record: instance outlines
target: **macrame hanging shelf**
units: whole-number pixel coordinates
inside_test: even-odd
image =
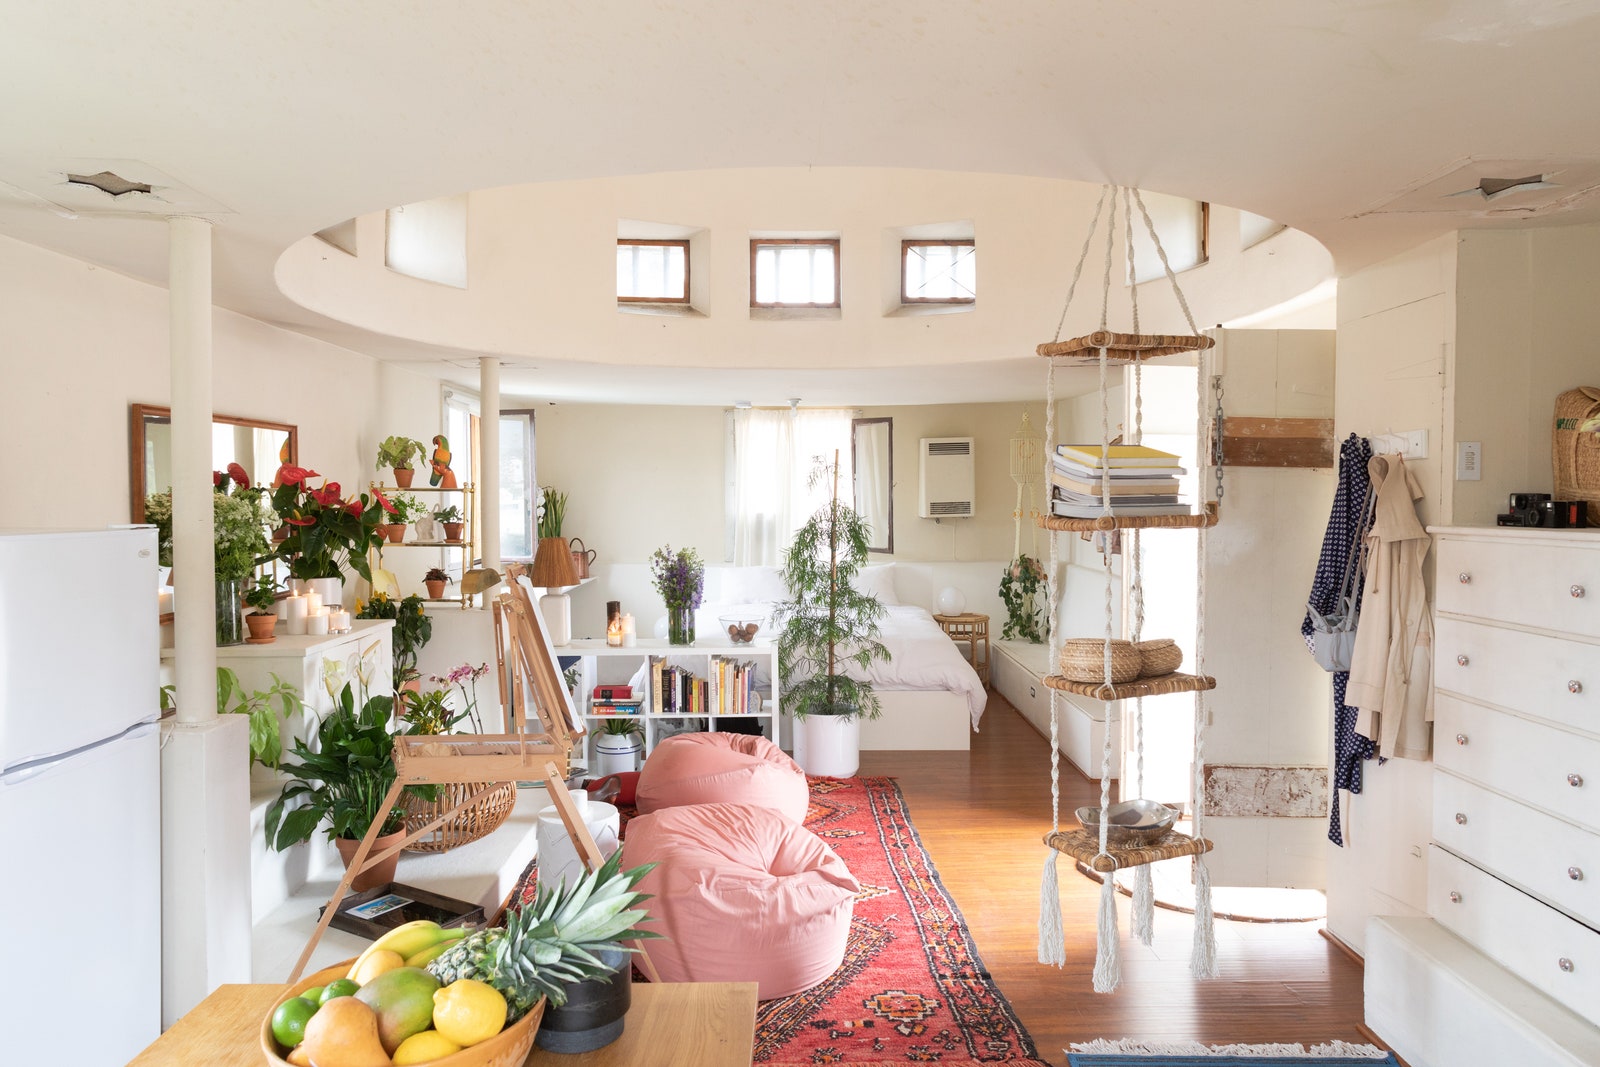
[[[1043,841],[1050,849],[1041,886],[1039,961],[1063,966],[1066,953],[1055,864],[1060,854],[1105,875],[1100,898],[1094,990],[1109,993],[1121,982],[1113,871],[1136,868],[1133,908],[1133,932],[1144,944],[1151,944],[1153,897],[1149,865],[1169,858],[1194,857],[1196,900],[1192,972],[1198,977],[1214,977],[1216,968],[1209,881],[1203,857],[1213,846],[1202,836],[1205,694],[1216,684],[1205,672],[1205,531],[1219,520],[1218,504],[1207,502],[1195,513],[1174,515],[1119,515],[1113,508],[1108,368],[1131,367],[1134,420],[1131,444],[1142,442],[1142,367],[1145,359],[1196,352],[1199,365],[1196,413],[1200,487],[1205,487],[1207,425],[1205,408],[1206,354],[1215,341],[1199,332],[1137,189],[1106,186],[1102,190],[1053,340],[1037,346],[1038,355],[1048,358],[1045,479],[1050,484],[1055,443],[1054,373],[1058,364],[1099,366],[1101,413],[1100,514],[1086,519],[1041,515],[1037,525],[1052,531],[1103,532],[1130,530],[1127,575],[1132,617],[1130,638],[1139,642],[1144,620],[1141,529],[1180,528],[1197,529],[1195,671],[1113,681],[1114,583],[1111,545],[1104,545],[1104,671],[1101,679],[1086,682],[1055,673],[1043,679],[1051,691],[1052,830]],[[1067,693],[1103,701],[1133,700],[1138,795],[1144,789],[1144,697],[1194,692],[1193,836],[1173,830],[1135,845],[1111,841],[1109,812],[1113,731],[1107,729],[1102,751],[1101,792],[1097,829],[1060,828],[1058,693]],[[1131,275],[1134,254],[1133,217],[1137,208],[1191,331],[1187,336],[1140,333],[1137,286],[1129,285],[1133,332],[1121,333],[1107,329],[1119,202],[1122,207],[1127,264]],[[1110,210],[1106,230],[1100,328],[1091,334],[1062,341],[1060,333],[1109,197]],[[1049,618],[1057,620],[1058,539],[1050,537]],[[1061,650],[1060,627],[1052,626],[1051,661],[1057,663]]]

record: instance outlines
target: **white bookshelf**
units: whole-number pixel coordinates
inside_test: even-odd
[[[727,642],[699,641],[689,646],[672,645],[664,639],[639,639],[633,647],[609,647],[603,639],[576,639],[552,650],[559,657],[581,656],[576,706],[592,737],[598,733],[598,724],[617,716],[594,712],[592,695],[597,684],[625,684],[630,676],[655,659],[686,669],[698,678],[710,678],[718,659],[764,666],[768,682],[754,691],[762,698],[762,710],[739,713],[719,714],[712,710],[694,715],[680,711],[665,713],[656,708],[647,670],[642,695],[644,699],[639,717],[646,756],[668,731],[662,727],[689,719],[704,719],[711,733],[726,728],[727,722],[757,720],[765,737],[779,744],[778,700],[780,689],[777,644],[759,641],[737,645]]]

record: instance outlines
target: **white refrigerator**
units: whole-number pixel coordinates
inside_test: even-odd
[[[161,1015],[159,702],[156,531],[145,528],[91,531],[0,531],[0,913],[7,919],[0,997],[6,1008],[5,1062],[121,1067],[159,1035]]]

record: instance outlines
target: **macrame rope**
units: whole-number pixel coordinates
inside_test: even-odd
[[[1082,273],[1104,205],[1109,185],[1104,185],[1101,189],[1101,193],[1074,272],[1054,335],[1053,341],[1059,341],[1066,317]],[[1054,448],[1055,441],[1047,435],[1046,442],[1047,448]],[[1046,474],[1048,479],[1049,471],[1047,466]],[[1050,417],[1047,413],[1047,423]]]
[[[1060,901],[1057,865],[1058,852],[1046,845],[1047,853],[1041,879],[1037,954],[1038,962],[1059,967],[1065,964],[1065,937]],[[1050,721],[1051,832],[1059,831],[1060,788],[1058,701],[1061,697],[1057,690],[1049,689]],[[1050,664],[1058,660],[1060,642],[1059,627],[1055,625],[1057,608],[1058,539],[1053,534],[1049,537],[1050,563],[1046,579],[1047,616],[1050,621],[1049,634]],[[1055,434],[1054,423],[1056,406],[1054,392],[1055,358],[1048,359],[1047,381],[1045,445],[1046,484],[1048,488]]]

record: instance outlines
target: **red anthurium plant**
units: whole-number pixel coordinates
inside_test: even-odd
[[[277,545],[276,557],[285,561],[292,576],[299,579],[341,577],[346,565],[369,582],[371,577],[367,552],[384,541],[377,528],[395,508],[378,493],[342,499],[339,482],[327,482],[314,490],[309,484],[310,479],[321,475],[307,469],[285,464],[278,471],[271,490],[271,505],[288,531],[288,536]]]

